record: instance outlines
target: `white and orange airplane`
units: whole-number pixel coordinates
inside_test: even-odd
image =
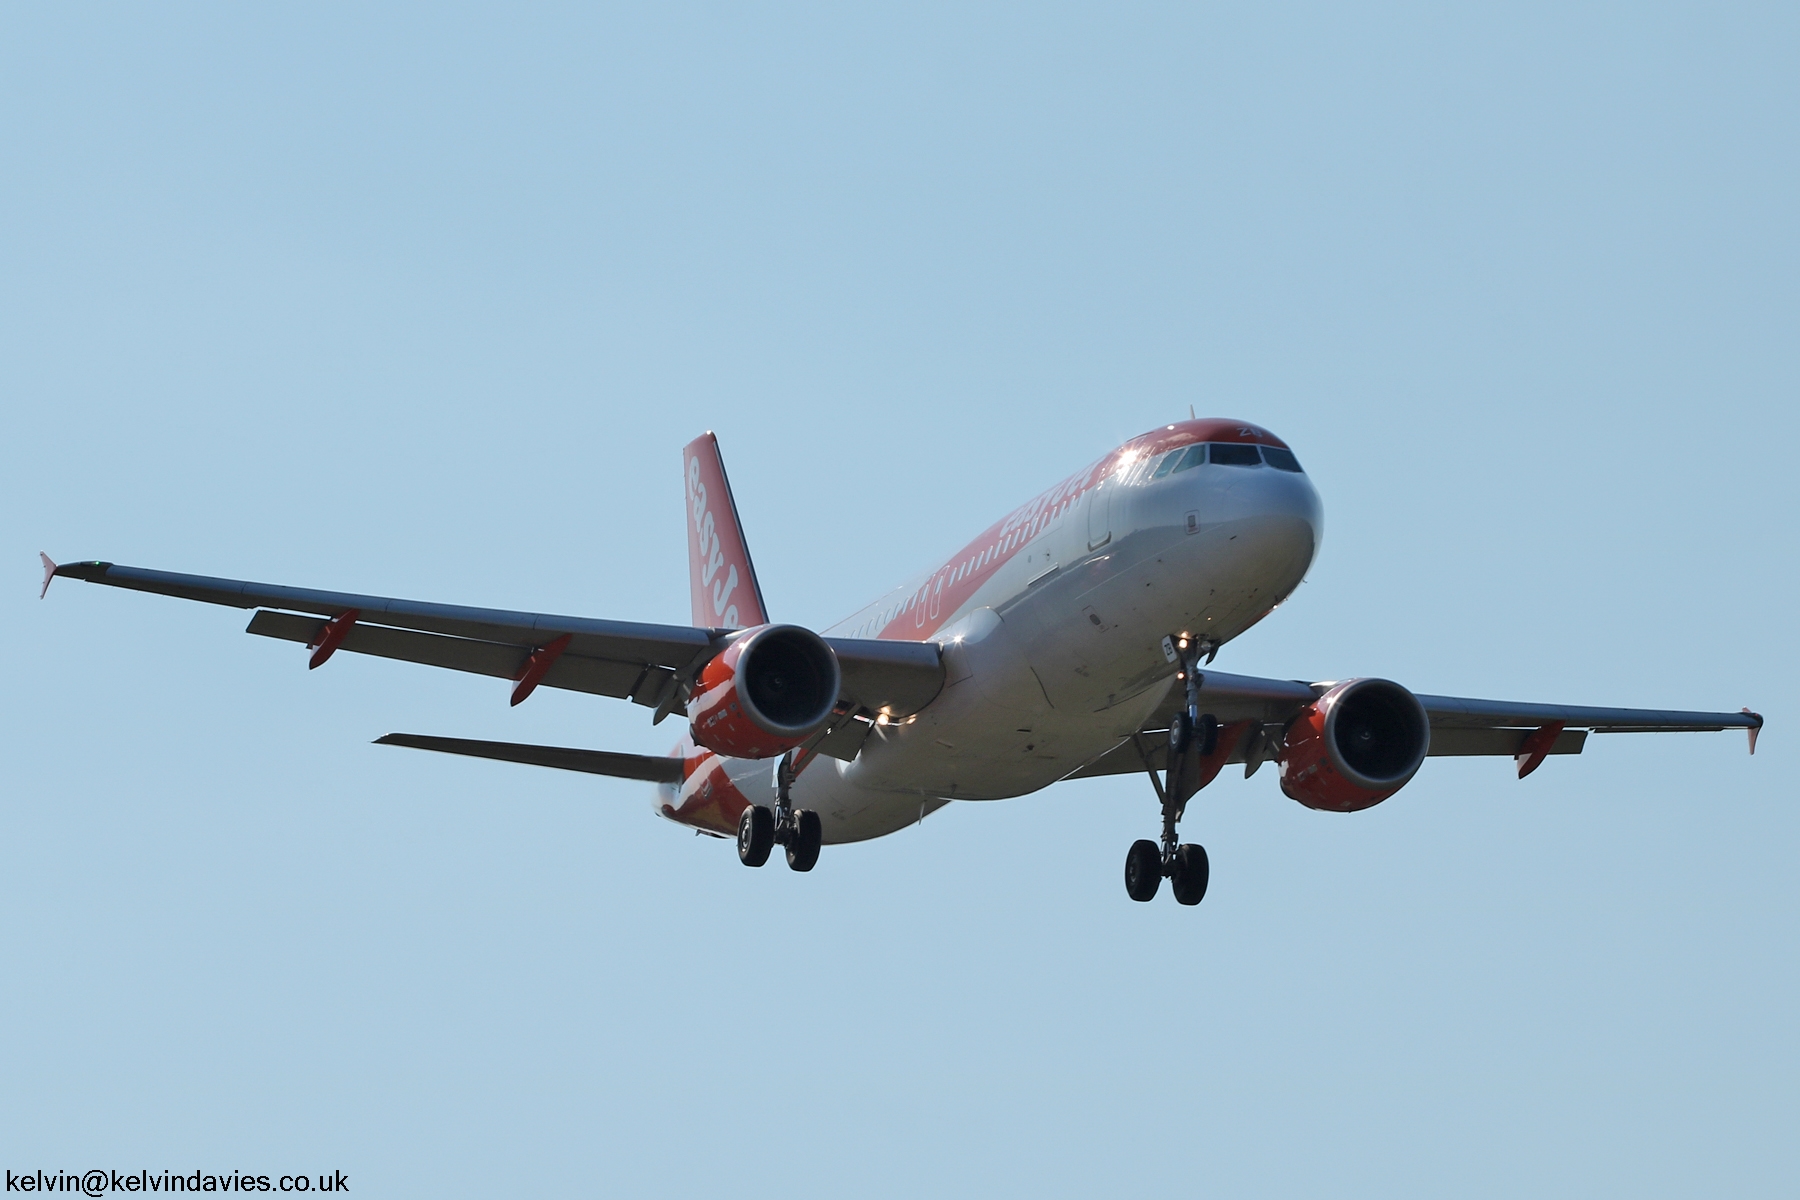
[[[891,834],[953,801],[1021,797],[1064,779],[1145,772],[1162,809],[1161,839],[1134,842],[1124,868],[1128,895],[1147,902],[1166,876],[1179,903],[1199,903],[1210,875],[1204,848],[1177,840],[1185,803],[1230,763],[1244,763],[1246,777],[1274,761],[1283,793],[1314,810],[1356,812],[1394,795],[1431,755],[1511,755],[1522,779],[1551,755],[1580,753],[1590,733],[1746,729],[1753,753],[1760,715],[1526,704],[1422,695],[1377,677],[1314,683],[1211,671],[1217,650],[1270,614],[1305,578],[1322,537],[1321,501],[1289,446],[1245,421],[1202,419],[1173,423],[1131,440],[1006,515],[938,565],[823,632],[769,620],[714,436],[694,440],[684,451],[693,625],[657,625],[443,605],[169,573],[96,562],[45,564],[44,591],[57,576],[255,610],[247,632],[305,644],[315,669],[340,649],[510,679],[515,706],[541,685],[629,699],[652,710],[654,722],[683,711],[688,730],[669,757],[392,733],[378,742],[654,782],[661,816],[737,842],[741,862],[760,867],[780,843],[793,870],[812,870],[822,846]]]

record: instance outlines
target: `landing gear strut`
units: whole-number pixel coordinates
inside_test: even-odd
[[[796,774],[793,752],[788,752],[779,760],[776,767],[777,800],[774,808],[752,804],[741,813],[738,828],[738,854],[745,866],[760,867],[767,861],[775,844],[784,845],[787,863],[793,871],[807,872],[816,865],[822,843],[822,823],[817,811],[792,808],[791,789]]]
[[[1199,712],[1200,675],[1197,669],[1200,657],[1214,648],[1201,642],[1190,650],[1183,639],[1182,662],[1187,704],[1170,722],[1166,784],[1159,780],[1142,745],[1138,747],[1162,807],[1161,844],[1145,839],[1135,841],[1128,852],[1125,869],[1126,890],[1132,901],[1147,902],[1154,898],[1164,877],[1169,878],[1175,899],[1183,905],[1197,905],[1203,899],[1209,882],[1209,860],[1202,845],[1178,842],[1177,825],[1194,790],[1195,772],[1190,769],[1197,759],[1212,755],[1217,749],[1219,726],[1215,716]]]

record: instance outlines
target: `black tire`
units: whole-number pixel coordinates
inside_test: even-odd
[[[1179,712],[1171,719],[1169,731],[1169,749],[1172,757],[1180,755],[1190,743],[1192,734],[1192,724],[1186,712]]]
[[[1127,856],[1125,871],[1126,890],[1132,901],[1147,902],[1154,898],[1161,883],[1161,852],[1157,843],[1141,838],[1132,844]]]
[[[746,808],[740,816],[737,841],[740,860],[746,866],[759,867],[765,864],[769,857],[774,843],[774,820],[772,811],[766,807],[753,805]]]
[[[817,862],[822,844],[822,824],[818,812],[811,810],[798,810],[793,813],[794,829],[786,848],[786,862],[792,870],[802,872],[810,871]]]
[[[1216,717],[1210,714],[1203,714],[1200,718],[1197,733],[1199,741],[1199,752],[1202,757],[1209,757],[1215,753],[1218,741],[1219,726]]]
[[[1209,881],[1209,861],[1204,847],[1197,844],[1182,844],[1177,849],[1171,881],[1173,895],[1178,903],[1185,905],[1198,905],[1204,897]]]

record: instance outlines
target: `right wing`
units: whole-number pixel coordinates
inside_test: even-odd
[[[1653,732],[1713,732],[1740,727],[1749,733],[1752,753],[1764,718],[1748,710],[1732,713],[1522,703],[1417,694],[1430,722],[1429,756],[1517,756],[1533,732],[1553,725],[1560,726],[1544,752],[1551,755],[1580,754],[1590,733]],[[1224,726],[1243,721],[1260,728],[1260,736],[1242,738],[1225,761],[1249,763],[1251,767],[1276,757],[1285,725],[1334,684],[1260,678],[1206,670],[1202,672],[1202,707]],[[1068,777],[1081,778],[1165,768],[1169,723],[1185,702],[1181,688],[1175,687],[1133,739],[1127,739]]]
[[[172,573],[95,561],[56,565],[46,560],[46,588],[51,575],[243,609],[256,609],[247,632],[317,647],[366,654],[519,681],[525,694],[536,684],[628,699],[656,710],[658,721],[686,700],[688,689],[706,663],[729,643],[734,630],[637,623],[449,605]],[[873,713],[885,708],[892,717],[910,715],[934,698],[942,686],[943,670],[935,643],[826,638],[839,660],[842,679],[841,703]]]

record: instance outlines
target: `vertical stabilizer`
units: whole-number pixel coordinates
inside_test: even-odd
[[[709,431],[687,445],[683,456],[689,514],[688,532],[693,625],[704,627],[750,627],[769,623],[715,436]]]

